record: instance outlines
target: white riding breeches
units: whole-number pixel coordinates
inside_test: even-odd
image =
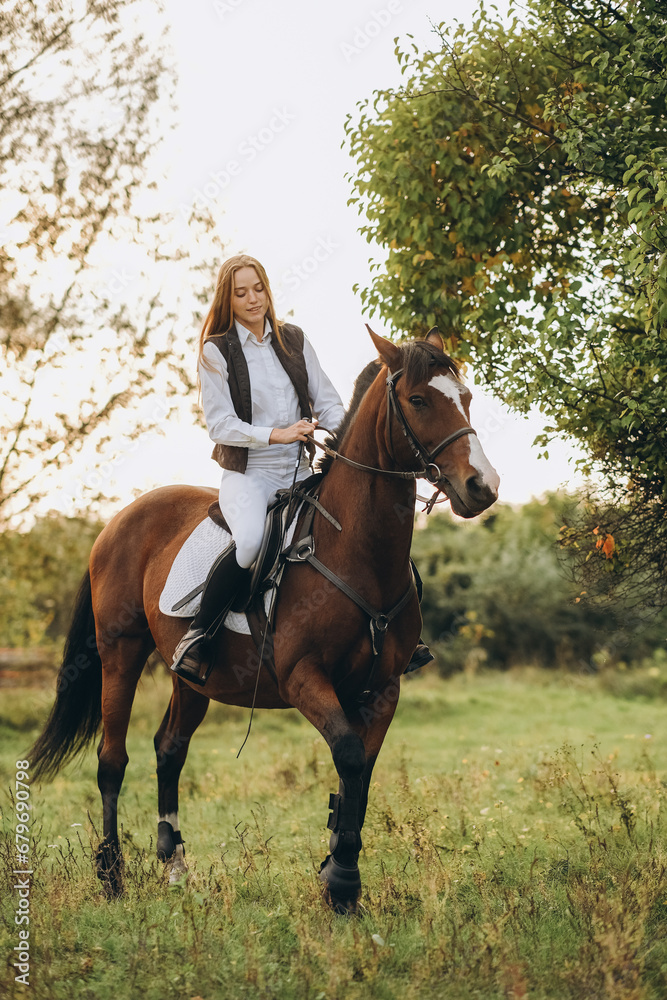
[[[219,502],[221,510],[228,524],[237,548],[237,560],[240,567],[249,568],[257,557],[261,546],[268,504],[277,490],[290,487],[293,480],[293,470],[286,475],[255,468],[242,473],[224,470],[219,491]],[[304,471],[301,467],[297,476],[297,483],[306,477],[309,471],[307,465]]]

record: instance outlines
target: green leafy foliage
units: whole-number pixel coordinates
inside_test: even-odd
[[[387,252],[370,287],[360,293],[371,313],[378,310],[400,335],[420,335],[435,322],[447,333],[450,353],[473,362],[475,369],[502,399],[520,413],[537,405],[547,420],[538,442],[545,448],[554,436],[570,435],[584,447],[586,471],[597,471],[619,499],[641,502],[663,555],[652,570],[652,582],[662,594],[667,558],[667,430],[667,336],[667,21],[664,4],[649,0],[613,3],[602,0],[533,0],[501,22],[482,5],[472,27],[439,25],[440,47],[427,52],[395,50],[407,81],[400,91],[378,91],[346,125],[349,147],[358,164],[352,200],[368,220],[361,230]]]
[[[555,494],[516,509],[498,504],[483,519],[461,525],[446,515],[430,517],[427,527],[415,532],[412,552],[424,582],[422,609],[426,638],[433,644],[439,669],[446,675],[462,669],[470,671],[482,666],[506,669],[514,665],[561,666],[592,673],[604,664],[638,658],[664,645],[664,615],[638,630],[636,618],[617,601],[591,602],[575,583],[571,550],[560,552],[558,544],[564,517],[576,506],[576,499]],[[600,547],[593,557],[604,564],[608,560]]]
[[[136,0],[96,0],[90,3],[50,0],[39,4],[16,2],[1,5],[0,17],[0,182],[3,192],[0,250],[0,377],[4,386],[0,409],[0,523],[13,527],[25,525],[24,515],[39,501],[53,495],[57,475],[82,450],[88,460],[97,453],[107,459],[145,430],[161,430],[169,414],[179,408],[184,388],[194,390],[190,349],[179,332],[193,315],[196,325],[210,289],[221,244],[211,211],[193,206],[187,225],[165,210],[162,170],[155,155],[173,121],[171,98],[175,84],[173,58],[160,24],[164,11],[160,3],[153,5],[151,37],[145,36],[147,6]],[[75,501],[75,510],[85,510],[110,497],[87,487],[83,504]]]
[[[0,647],[60,646],[67,632],[75,595],[87,565],[91,547],[103,524],[81,519],[50,516],[39,519],[30,532],[6,531],[0,535]]]

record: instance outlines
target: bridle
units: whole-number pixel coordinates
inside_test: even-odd
[[[394,413],[405,436],[415,456],[422,464],[422,469],[416,473],[416,477],[426,479],[434,485],[443,479],[443,472],[434,460],[439,453],[462,436],[477,433],[471,426],[462,427],[451,433],[429,452],[425,448],[419,440],[410,426],[401,407],[395,391],[395,383],[403,373],[403,369],[399,369],[396,373],[389,372],[386,380],[387,390],[387,436],[390,454],[394,461],[391,425],[391,416],[390,409]]]
[[[293,494],[312,503],[301,525],[300,535],[282,554],[282,558],[288,563],[307,563],[343,593],[369,616],[373,658],[363,689],[357,697],[357,704],[365,704],[374,692],[373,686],[381,659],[388,627],[412,599],[416,586],[412,565],[409,585],[400,599],[390,610],[383,612],[373,607],[345,581],[320,561],[315,554],[315,540],[311,529],[316,508],[341,532],[341,525],[316,499],[310,498],[296,489],[296,474],[299,468],[303,445],[301,443],[295,469],[295,478],[290,492],[289,509]],[[437,455],[464,435],[477,433],[471,426],[462,427],[451,433],[429,452],[409,425],[396,394],[395,385],[405,369],[400,369],[393,373],[388,370],[386,381],[387,390],[386,409],[386,431],[389,456],[396,463],[392,439],[391,416],[395,416],[421,468],[413,471],[387,470],[365,465],[355,461],[313,438],[314,443],[332,458],[363,471],[413,480],[423,477],[438,488],[430,499],[418,498],[427,502],[426,512],[430,513],[439,493],[446,493],[443,483],[445,478],[441,469],[434,461]],[[262,627],[262,641],[250,721],[252,721],[262,663],[266,661],[277,684],[275,669],[264,658],[264,648],[271,626],[270,613]],[[276,594],[279,578],[273,577],[273,597]],[[250,732],[250,724],[245,740],[237,755],[241,752]]]
[[[387,470],[365,465],[350,459],[326,445],[317,441],[313,442],[329,456],[352,466],[369,472],[408,479],[424,478],[434,485],[442,481],[444,477],[442,470],[434,461],[438,454],[461,437],[465,435],[478,433],[470,426],[462,427],[451,433],[429,452],[420,441],[408,423],[395,391],[395,385],[405,369],[399,369],[394,373],[389,371],[386,379],[387,393],[387,404],[386,431],[390,456],[394,460],[391,424],[391,415],[394,414],[408,442],[415,457],[421,464],[421,469],[411,471]]]
[[[316,509],[311,506],[301,525],[300,536],[284,553],[285,561],[292,563],[307,563],[328,580],[369,616],[373,657],[368,676],[357,701],[363,704],[372,696],[374,683],[382,656],[385,637],[390,624],[411,600],[415,592],[415,581],[412,569],[408,586],[400,599],[390,610],[383,612],[373,607],[345,581],[320,561],[315,554],[315,540],[311,530]],[[405,369],[400,369],[394,373],[389,370],[386,378],[387,394],[387,443],[391,460],[397,461],[393,452],[392,431],[392,413],[396,418],[421,468],[413,471],[394,471],[368,466],[350,459],[325,445],[315,442],[328,455],[356,468],[376,474],[389,475],[410,479],[425,478],[437,487],[436,492],[427,502],[427,512],[431,511],[439,492],[445,492],[443,471],[434,461],[437,455],[462,436],[477,433],[471,426],[464,426],[446,436],[431,452],[427,450],[409,425],[396,394],[395,385]],[[340,531],[342,526],[332,518],[328,511],[323,512]]]

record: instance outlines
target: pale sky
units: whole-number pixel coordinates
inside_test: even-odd
[[[163,191],[164,210],[184,214],[198,201],[210,205],[229,254],[245,251],[263,261],[276,294],[279,314],[302,326],[346,404],[356,375],[375,354],[363,324],[368,318],[351,286],[370,284],[369,258],[383,255],[356,232],[365,221],[346,203],[352,192],[345,175],[356,168],[343,144],[345,116],[376,89],[401,84],[394,52],[396,35],[405,48],[410,33],[421,48],[437,42],[429,22],[470,20],[475,6],[470,0],[435,3],[424,0],[394,0],[360,4],[351,0],[325,5],[306,0],[187,0],[165,0],[178,67],[178,127],[167,139],[162,155],[171,172]],[[517,503],[574,481],[573,446],[563,441],[549,448],[549,460],[538,460],[532,441],[543,425],[538,414],[528,419],[512,416],[500,403],[473,387],[472,419],[489,458],[501,476],[500,500]],[[210,458],[211,444],[205,431],[186,419],[170,422],[166,437],[146,436],[114,465],[107,477],[108,491],[129,502],[134,494],[171,482],[218,486],[219,470]],[[65,494],[84,496],[94,469],[61,473]],[[376,316],[370,322],[377,333],[388,333]],[[146,35],[156,30],[147,18]]]

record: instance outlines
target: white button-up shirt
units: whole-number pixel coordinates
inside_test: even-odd
[[[211,371],[200,362],[199,369],[204,413],[210,438],[212,442],[248,448],[248,468],[261,468],[283,475],[292,473],[299,443],[269,445],[270,432],[275,428],[285,428],[298,421],[301,416],[296,390],[271,345],[271,327],[267,318],[263,340],[259,342],[252,333],[236,320],[235,325],[247,364],[251,384],[252,423],[245,422],[237,416],[230,394],[226,361],[217,346],[210,341],[204,344],[203,355],[215,370]],[[333,431],[339,426],[344,414],[341,399],[321,367],[311,343],[304,337],[303,351],[308,377],[308,390],[314,414],[323,425]]]

